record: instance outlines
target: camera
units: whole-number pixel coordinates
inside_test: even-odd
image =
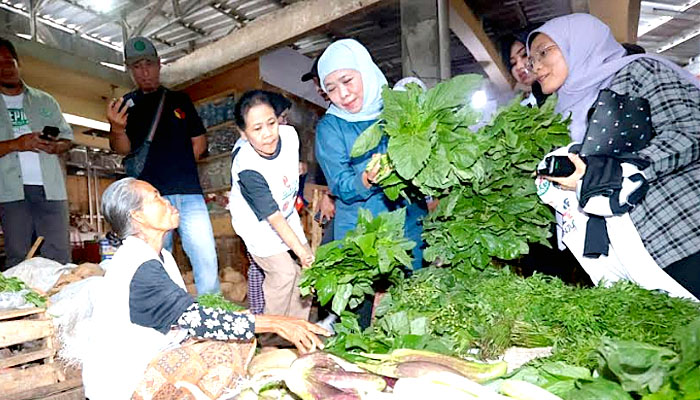
[[[575,172],[576,168],[572,161],[566,156],[547,156],[544,161],[542,166],[542,162],[537,171],[538,175],[554,177],[566,177],[571,175]]]

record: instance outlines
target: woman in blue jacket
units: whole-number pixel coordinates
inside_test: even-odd
[[[342,239],[348,231],[354,229],[360,207],[366,209],[374,215],[401,207],[402,204],[390,202],[384,195],[380,187],[373,185],[372,181],[378,171],[365,172],[365,169],[373,154],[386,152],[387,146],[386,141],[381,142],[376,149],[356,159],[350,156],[352,146],[359,135],[376,121],[383,107],[381,94],[383,86],[387,84],[386,78],[374,62],[365,47],[353,39],[344,39],[335,42],[326,49],[319,60],[318,69],[321,86],[333,103],[317,126],[316,144],[315,149],[317,158],[329,184],[330,191],[337,197],[334,227],[334,239]],[[425,204],[412,203],[407,205],[407,214],[405,230],[406,237],[418,243],[413,252],[413,269],[421,268],[422,263],[422,225],[419,219],[426,214]]]
[[[335,239],[342,239],[348,231],[354,229],[359,208],[368,209],[374,215],[395,209],[405,204],[393,203],[385,197],[380,187],[373,185],[372,180],[378,171],[372,171],[368,174],[365,169],[373,154],[386,152],[387,146],[386,141],[382,141],[375,150],[356,158],[351,158],[350,153],[353,145],[358,136],[376,121],[383,107],[381,94],[383,86],[387,84],[387,80],[363,45],[352,39],[344,39],[335,42],[326,49],[319,60],[318,67],[320,82],[332,103],[317,127],[316,146],[316,155],[329,184],[330,191],[337,197],[334,235]],[[418,244],[414,250],[414,269],[420,268],[422,261],[421,239],[422,225],[419,220],[426,213],[424,204],[412,203],[407,208],[406,236]]]

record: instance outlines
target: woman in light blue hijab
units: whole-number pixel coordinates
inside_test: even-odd
[[[317,126],[316,142],[315,149],[317,158],[327,180],[331,192],[337,199],[334,226],[334,238],[338,240],[343,238],[349,230],[355,229],[359,208],[367,209],[374,215],[394,209],[401,205],[389,201],[384,195],[380,187],[371,184],[372,174],[368,175],[365,169],[373,154],[386,152],[387,145],[386,141],[382,141],[375,150],[357,158],[351,158],[350,154],[353,145],[358,136],[376,121],[382,111],[383,105],[381,94],[387,80],[363,45],[352,39],[345,39],[334,42],[326,49],[318,61],[319,82],[333,103]],[[406,237],[418,243],[413,252],[415,270],[422,265],[421,235],[423,226],[419,220],[426,213],[424,204],[413,203],[407,206]],[[364,327],[369,325],[369,313],[360,312],[360,322]]]

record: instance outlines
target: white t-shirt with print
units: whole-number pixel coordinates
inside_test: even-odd
[[[13,128],[14,137],[17,138],[25,134],[31,133],[28,118],[23,108],[24,93],[14,96],[9,96],[2,94],[5,103],[8,111]],[[18,152],[23,181],[24,185],[43,185],[43,181],[39,155],[37,152],[28,151]]]

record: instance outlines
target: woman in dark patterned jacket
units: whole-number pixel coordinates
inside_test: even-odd
[[[648,190],[642,201],[628,212],[647,250],[659,266],[696,296],[700,296],[700,81],[668,60],[658,56],[643,54],[625,56],[625,50],[614,38],[606,25],[589,14],[574,14],[551,20],[529,36],[530,67],[541,84],[544,93],[556,93],[558,97],[557,112],[572,115],[571,136],[574,142],[585,144],[591,137],[589,126],[589,113],[593,107],[604,103],[597,100],[605,89],[622,98],[632,97],[648,100],[650,122],[654,135],[642,148],[630,154],[641,162],[641,168],[648,184]],[[575,155],[569,154],[576,167],[576,172],[565,178],[550,178],[564,188],[578,191],[590,176],[587,172],[591,165]],[[626,117],[630,117],[629,113],[611,121],[610,129]],[[628,131],[621,131],[618,135],[626,135]]]

